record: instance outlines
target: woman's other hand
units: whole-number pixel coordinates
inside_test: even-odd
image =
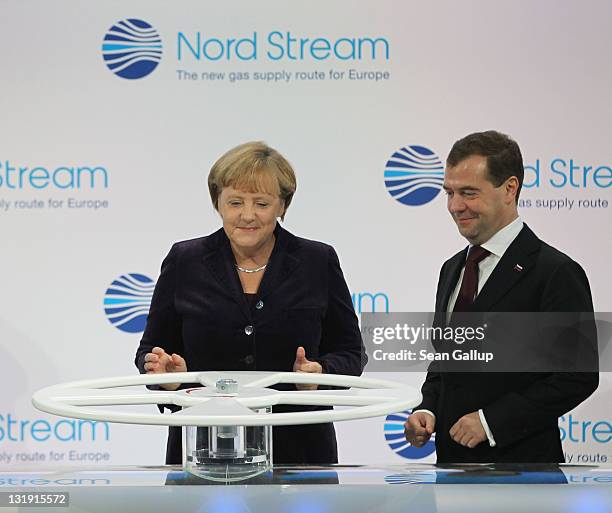
[[[322,373],[322,367],[317,361],[311,361],[306,358],[305,349],[301,346],[297,348],[295,361],[293,367],[293,372],[318,373]],[[295,384],[296,388],[299,390],[316,390],[319,385],[313,384]]]

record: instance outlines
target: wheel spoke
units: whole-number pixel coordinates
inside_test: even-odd
[[[286,391],[280,392],[276,404],[312,405],[325,406],[363,406],[379,404],[396,400],[401,399],[405,392],[401,389],[351,389],[347,390],[326,390],[304,391]]]
[[[284,373],[250,372],[247,371],[223,372],[208,371],[199,373],[198,378],[201,384],[207,387],[215,388],[216,382],[220,379],[233,379],[237,381],[239,388],[244,387],[256,387],[265,388],[280,382],[278,377]]]
[[[242,387],[249,388],[264,388],[272,386],[277,384],[281,382],[281,377],[285,374],[280,372],[272,373],[265,373],[262,372],[254,374],[250,374],[246,380],[239,376],[239,382]]]
[[[66,390],[58,391],[57,395],[53,395],[53,400],[66,404],[77,406],[127,405],[148,404],[174,404],[179,397],[176,393],[169,391],[159,391],[110,389],[82,389],[77,388]]]
[[[251,410],[233,397],[220,397],[218,398],[211,398],[199,404],[185,408],[172,414],[175,416],[194,416],[205,417],[212,416],[216,417],[221,416],[248,416],[256,414]]]

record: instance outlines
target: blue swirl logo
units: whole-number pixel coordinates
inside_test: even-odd
[[[132,18],[120,21],[109,29],[104,38],[102,50],[105,63],[112,72],[125,79],[140,79],[150,74],[158,65],[161,59],[162,49],[161,38],[154,27],[142,20]]]
[[[439,157],[428,148],[416,145],[404,147],[394,153],[386,164],[384,175],[386,188],[391,196],[400,203],[411,206],[420,206],[433,200],[442,189],[444,174],[443,165]]]
[[[113,281],[106,291],[104,298],[104,307],[107,317],[113,326],[122,331],[129,333],[140,333],[144,331],[155,285],[154,281],[145,275],[133,273],[121,276]]]
[[[386,417],[384,428],[385,438],[390,448],[398,455],[407,459],[421,459],[427,457],[435,452],[435,433],[432,437],[425,445],[419,448],[413,446],[405,439],[404,430],[404,424],[410,415],[411,411],[407,410],[400,413],[391,414]]]

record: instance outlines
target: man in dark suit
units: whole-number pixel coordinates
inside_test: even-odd
[[[518,144],[505,134],[489,131],[469,135],[455,143],[447,159],[444,186],[448,199],[447,207],[460,232],[471,244],[445,262],[441,270],[437,289],[435,309],[448,319],[454,312],[594,312],[588,279],[580,265],[561,252],[540,240],[518,215],[517,206],[524,173],[522,158]],[[468,373],[445,373],[431,366],[422,388],[423,402],[414,409],[405,426],[406,439],[417,447],[426,443],[435,431],[438,463],[505,462],[564,462],[557,419],[581,403],[598,387],[598,374],[594,372]]]

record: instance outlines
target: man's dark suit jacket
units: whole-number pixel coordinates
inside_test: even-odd
[[[326,374],[360,375],[365,364],[365,356],[360,331],[350,295],[335,252],[331,246],[297,237],[277,225],[275,246],[255,299],[254,306],[250,306],[243,292],[227,236],[222,229],[206,237],[175,243],[165,260],[154,293],[147,323],[135,360],[140,372],[144,373],[144,357],[155,346],[162,347],[168,353],[178,353],[184,357],[189,371],[221,370],[228,371],[292,371],[297,348],[303,345],[308,359],[318,361]],[[332,423],[297,426],[282,426],[273,428],[273,458],[276,463],[308,463],[317,464],[338,462],[334,427]],[[170,428],[167,452],[167,463],[181,463],[181,428]],[[322,408],[278,405],[273,411],[296,411]]]
[[[564,462],[558,426],[558,418],[582,402],[598,387],[598,373],[451,373],[435,372],[431,366],[422,388],[423,402],[413,410],[428,409],[436,415],[436,447],[438,463],[505,462]],[[526,225],[509,247],[474,301],[472,312],[593,312],[592,298],[587,277],[581,266],[564,254],[540,240]],[[497,445],[491,448],[487,439],[471,450],[451,440],[449,432],[454,423],[464,415],[482,409]],[[467,248],[445,262],[441,269],[436,296],[436,312],[446,312],[449,299],[456,285],[467,256]]]

